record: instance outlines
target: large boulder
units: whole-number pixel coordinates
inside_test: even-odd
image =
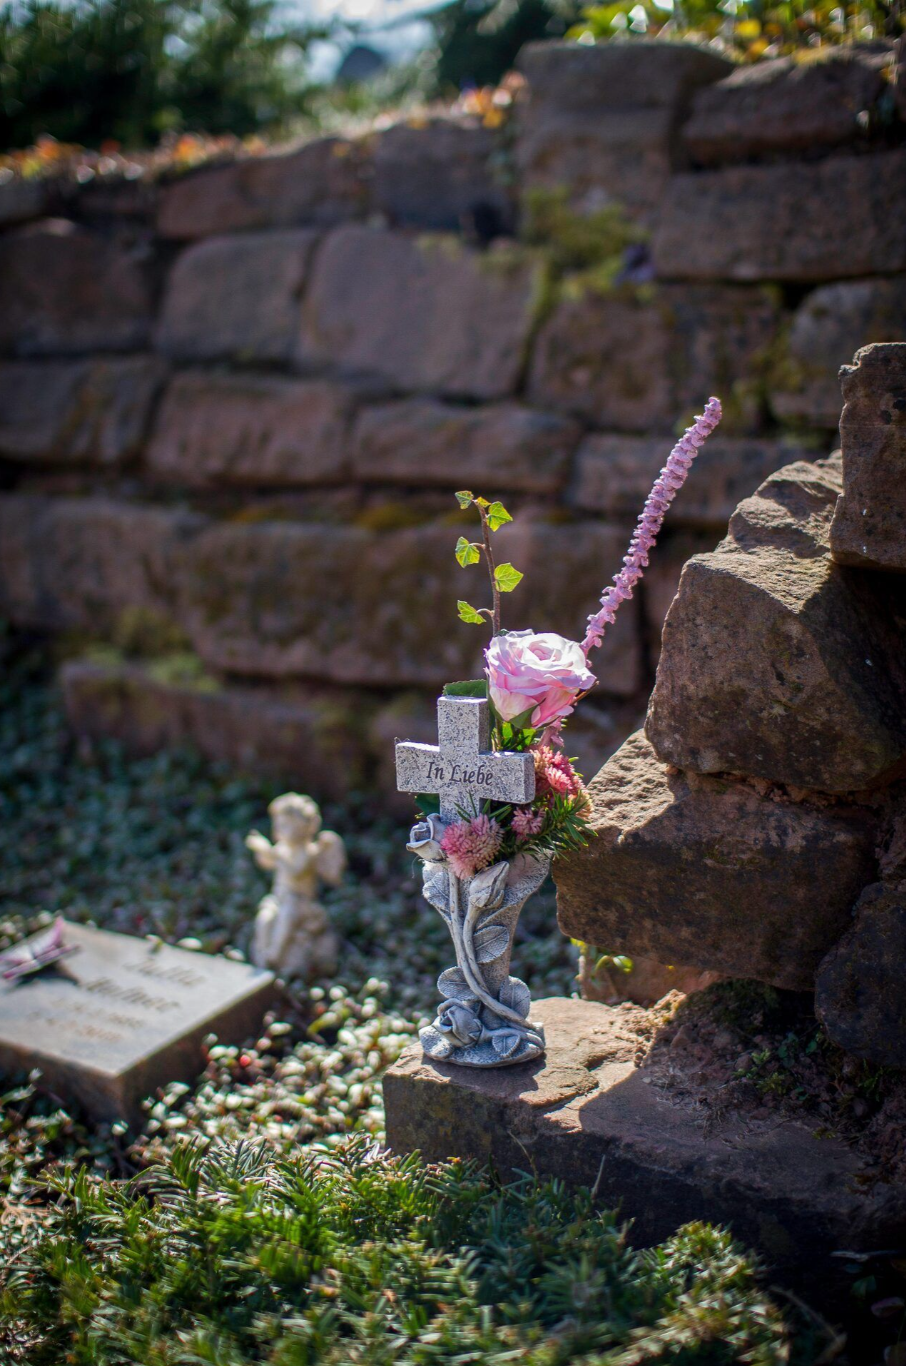
[[[906,885],[891,886],[876,882],[865,889],[855,906],[854,921],[819,966],[816,983],[815,1010],[832,1040],[846,1051],[881,1065],[906,1068],[906,992],[902,989],[906,965]]]
[[[753,492],[766,477],[803,453],[793,440],[712,437],[699,453],[683,491],[668,515],[667,527],[724,528],[740,500]],[[636,519],[670,449],[670,437],[652,438],[599,433],[591,433],[584,438],[579,448],[570,498],[578,508],[601,513],[611,519]]]
[[[739,66],[723,79],[694,93],[691,116],[682,129],[682,140],[689,155],[700,165],[739,161],[785,153],[809,153],[864,140],[867,120],[887,88],[893,55],[888,45],[861,44],[846,48],[826,49],[816,59],[804,62],[788,57]]]
[[[352,419],[353,397],[349,388],[327,380],[297,380],[271,375],[243,375],[189,371],[173,377],[161,405],[147,451],[146,466],[152,477],[183,485],[303,485],[340,483],[348,473],[348,437]]]
[[[366,686],[437,686],[455,678],[476,677],[486,633],[456,621],[455,602],[462,596],[483,605],[488,593],[480,568],[462,571],[455,562],[449,521],[377,531],[367,526],[276,522],[211,524],[178,555],[178,615],[200,656],[213,667],[231,673],[279,678],[295,675]],[[506,599],[505,620],[576,637],[594,600],[594,587],[614,572],[624,548],[624,531],[592,522],[561,525],[525,521],[498,532],[498,553],[525,572],[524,582]],[[635,604],[628,604],[593,662],[604,691],[631,696],[642,682]]]
[[[837,459],[811,465],[800,461],[773,475],[734,513],[726,540],[711,554],[693,557],[686,566],[664,627],[661,656],[645,729],[660,759],[702,773],[741,773],[800,788],[842,793],[881,784],[896,776],[906,761],[906,580],[859,574],[836,565],[830,555],[829,528],[842,483]]]
[[[0,456],[27,464],[46,464],[118,466],[139,453],[147,429],[153,402],[166,377],[166,366],[158,357],[144,356],[0,363]]]
[[[676,595],[685,564],[694,555],[706,554],[714,550],[719,538],[713,531],[667,528],[652,553],[649,566],[646,570],[641,598],[647,653],[652,667],[656,667],[660,653],[663,625],[670,607]]]
[[[312,231],[300,229],[214,237],[185,249],[170,272],[155,344],[168,357],[191,361],[228,359],[251,362],[286,362],[291,356],[298,324],[300,301],[317,235]]]
[[[167,185],[161,193],[157,223],[158,231],[162,237],[189,240],[235,231],[282,227],[330,226],[363,215],[368,203],[367,160],[363,146],[338,137],[320,138],[288,153],[246,158],[224,166],[202,168]]]
[[[373,166],[373,207],[394,226],[441,230],[464,229],[493,236],[511,227],[513,215],[511,197],[504,185],[502,170],[503,154],[498,135],[472,118],[410,118],[376,135]]]
[[[678,414],[701,406],[711,393],[740,395],[727,403],[722,431],[751,428],[757,422],[757,407],[738,391],[754,390],[753,381],[779,323],[776,300],[760,288],[726,286],[660,286],[650,298],[640,299],[633,290],[616,289],[604,294],[594,291],[560,303],[538,332],[528,377],[528,399],[537,405],[574,413],[601,427],[633,432],[673,431]]]
[[[150,251],[144,239],[128,242],[63,219],[47,219],[10,231],[0,237],[0,351],[25,357],[78,355],[96,350],[116,352],[138,350],[147,345],[151,328],[153,300]]]
[[[906,343],[867,346],[856,354],[853,365],[842,368],[841,377],[845,404],[840,422],[843,447],[843,493],[837,505],[829,537],[836,562],[871,569],[906,571]]]
[[[834,156],[818,161],[726,167],[718,170],[674,175],[664,198],[653,244],[655,266],[660,279],[731,280],[825,281],[906,270],[906,236],[899,230],[906,213],[906,150],[892,150],[855,156]]]
[[[766,797],[744,780],[683,774],[660,761],[641,731],[629,739],[590,783],[592,840],[583,851],[555,860],[559,924],[565,934],[613,952],[641,955],[763,981],[782,988],[809,990],[821,959],[848,926],[852,904],[874,867],[875,821],[869,808],[794,801],[775,793]]]
[[[539,294],[538,265],[511,244],[482,253],[468,251],[457,238],[441,235],[416,238],[381,230],[350,226],[332,232],[319,250],[305,301],[296,357],[302,366],[332,365],[347,373],[370,374],[401,390],[434,391],[447,396],[486,399],[507,396],[517,388]]]
[[[581,426],[563,415],[546,413],[510,401],[464,407],[425,397],[367,406],[356,420],[352,449],[353,475],[366,483],[401,483],[417,487],[457,488],[468,487],[478,490],[515,490],[545,494],[558,493],[566,483],[572,456],[580,438]]]
[[[848,363],[856,351],[871,342],[906,342],[906,275],[839,282],[814,289],[797,308],[775,363],[769,393],[771,409],[778,418],[836,430],[840,419],[840,367]]]
[[[718,55],[692,45],[651,42],[638,49],[626,44],[589,46],[545,41],[524,47],[517,63],[528,79],[528,97],[517,109],[516,158],[524,190],[566,188],[574,208],[588,212],[614,202],[649,220],[668,183],[676,127],[692,92],[729,72],[733,67]]]

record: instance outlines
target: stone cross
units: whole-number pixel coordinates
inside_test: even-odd
[[[442,696],[438,701],[438,746],[400,741],[396,746],[397,785],[400,791],[439,796],[441,818],[448,823],[462,819],[460,809],[469,815],[478,814],[478,803],[486,799],[521,805],[532,801],[535,790],[534,763],[531,754],[491,750],[489,705],[486,699]]]

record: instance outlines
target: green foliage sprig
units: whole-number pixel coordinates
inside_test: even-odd
[[[491,501],[465,490],[454,495],[463,511],[474,506],[480,515],[482,542],[471,542],[465,537],[460,537],[455,548],[455,556],[461,567],[465,568],[478,563],[484,558],[489,573],[493,604],[491,608],[476,608],[463,599],[457,602],[458,615],[465,623],[481,625],[486,618],[492,623],[492,637],[501,633],[500,595],[513,591],[525,576],[509,562],[496,564],[491,538],[491,534],[514,519],[500,501]]]

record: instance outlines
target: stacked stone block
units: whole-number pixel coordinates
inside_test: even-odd
[[[792,464],[772,475],[735,510],[719,548],[688,560],[665,622],[660,660],[644,731],[630,738],[590,784],[597,837],[583,854],[561,861],[557,875],[561,927],[568,933],[622,952],[647,954],[794,989],[815,990],[817,1011],[832,1038],[851,1051],[882,1063],[906,1067],[906,1026],[900,986],[906,966],[906,617],[906,342],[867,346],[843,371],[842,457]]]
[[[601,689],[572,730],[587,772],[616,747],[642,712],[660,647],[661,624],[687,557],[712,550],[732,508],[781,466],[826,455],[834,443],[836,369],[862,343],[906,340],[906,262],[901,239],[904,129],[892,51],[872,43],[802,67],[780,60],[742,71],[685,43],[584,46],[546,42],[522,54],[526,87],[503,130],[463,117],[414,119],[360,138],[323,138],[298,148],[206,167],[168,181],[8,182],[0,187],[0,612],[15,626],[123,648],[123,666],[68,665],[65,695],[79,730],[119,734],[140,748],[184,738],[243,762],[270,763],[282,751],[294,782],[329,791],[385,779],[385,749],[395,734],[429,735],[436,686],[480,668],[479,634],[453,615],[465,585],[450,553],[460,527],[450,493],[464,485],[505,499],[518,520],[501,538],[527,578],[507,602],[509,624],[578,634],[604,582],[617,570],[630,527],[676,429],[714,391],[724,400],[725,422],[673,512],[639,598],[625,607],[597,660]],[[554,252],[519,238],[532,195],[563,192],[577,215],[619,205],[644,232],[611,286],[553,270]],[[833,584],[811,594],[802,583],[812,632],[839,610]],[[197,687],[161,666],[159,641],[196,662]],[[872,733],[880,765],[895,742],[896,725],[879,712]],[[353,747],[336,750],[338,715]]]

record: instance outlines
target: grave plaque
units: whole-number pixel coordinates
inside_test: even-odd
[[[65,924],[65,941],[79,950],[55,965],[15,983],[0,982],[0,1071],[40,1069],[45,1085],[65,1099],[78,1101],[95,1119],[141,1121],[141,1101],[171,1080],[191,1080],[202,1068],[201,1042],[211,1032],[224,1042],[238,1041],[256,1031],[274,995],[274,975],[245,964],[75,924]]]

